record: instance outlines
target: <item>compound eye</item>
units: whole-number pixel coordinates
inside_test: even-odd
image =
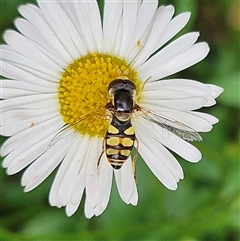
[[[108,90],[112,92],[112,91],[116,91],[117,90],[122,89],[123,82],[122,84],[123,80],[121,79],[117,79],[113,80],[110,84],[109,83]]]
[[[136,90],[136,86],[135,85],[132,81],[128,80],[118,79],[113,80],[110,84],[109,83],[108,89],[110,93],[112,93],[118,90],[122,89],[126,90],[131,91],[131,92]]]
[[[135,86],[134,82],[127,80],[126,81],[125,86],[126,90],[133,91],[137,90],[136,89],[136,84]]]

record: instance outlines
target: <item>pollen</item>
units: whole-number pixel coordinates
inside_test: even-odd
[[[105,54],[93,53],[77,59],[66,67],[65,71],[62,73],[58,90],[58,95],[60,106],[60,112],[65,123],[68,124],[79,133],[83,135],[88,135],[91,137],[104,137],[107,131],[109,124],[108,120],[109,116],[108,112],[105,107],[110,99],[108,92],[108,86],[112,80],[119,78],[127,78],[135,83],[137,90],[137,95],[140,91],[142,82],[138,78],[137,72],[131,68],[127,62],[123,59]]]

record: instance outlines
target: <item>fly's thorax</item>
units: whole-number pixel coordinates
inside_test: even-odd
[[[127,79],[115,79],[108,85],[109,95],[110,95],[112,100],[112,104],[114,108],[114,112],[120,112],[129,113],[133,112],[134,98],[136,94],[136,85],[131,81]]]
[[[123,90],[119,90],[114,93],[114,111],[117,112],[122,112],[129,113],[133,111],[133,97],[132,93],[127,90],[121,89]]]

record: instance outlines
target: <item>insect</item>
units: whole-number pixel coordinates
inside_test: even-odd
[[[64,136],[68,135],[65,131],[70,129],[79,123],[84,124],[91,123],[91,119],[100,117],[106,115],[106,109],[110,114],[110,122],[103,141],[102,153],[100,155],[97,166],[99,164],[104,153],[105,153],[108,161],[114,169],[120,169],[132,153],[135,142],[136,144],[135,153],[132,160],[132,165],[135,178],[136,162],[139,143],[132,125],[132,118],[134,114],[149,121],[149,122],[159,126],[183,139],[189,141],[201,141],[202,139],[200,135],[195,130],[184,124],[168,117],[165,117],[135,103],[136,91],[136,86],[132,81],[124,77],[113,80],[108,86],[108,90],[110,98],[109,102],[95,111],[87,115],[83,119],[79,120],[75,123],[67,125],[55,136],[51,142],[53,144]],[[144,84],[142,88],[143,90]]]
[[[131,121],[133,112],[135,111],[136,107],[134,102],[134,98],[136,93],[136,88],[135,84],[131,81],[127,79],[115,79],[109,84],[108,89],[111,100],[107,103],[106,107],[110,112],[112,116],[112,119],[107,131],[106,135],[104,139],[104,143],[103,150],[100,156],[99,161],[100,161],[102,155],[105,151],[108,161],[114,169],[120,169],[129,157],[132,151],[135,141],[137,142],[137,148],[132,162],[134,173],[135,171],[135,166],[138,150],[138,141],[135,134]]]

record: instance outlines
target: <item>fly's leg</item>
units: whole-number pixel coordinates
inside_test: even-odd
[[[134,178],[134,179],[136,183],[136,163],[138,154],[139,142],[137,138],[135,139],[137,140],[135,140],[137,144],[137,147],[136,147],[134,155],[132,161],[132,166]]]
[[[102,151],[100,155],[97,163],[97,167],[99,167],[102,156],[104,154],[105,150],[105,139],[104,137],[102,144]]]

